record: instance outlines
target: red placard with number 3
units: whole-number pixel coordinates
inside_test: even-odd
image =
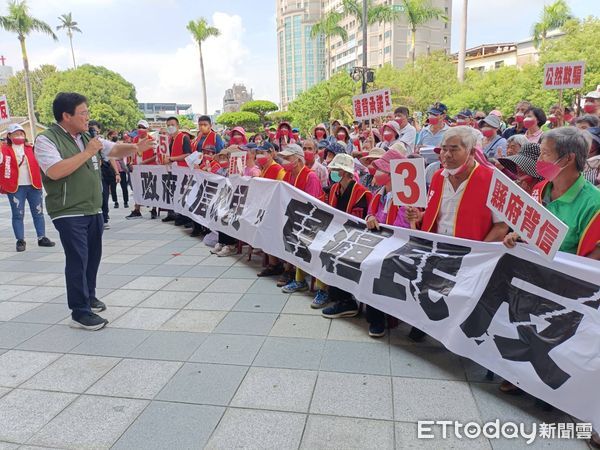
[[[393,200],[394,204],[401,206],[425,207],[427,202],[426,193],[425,171],[424,158],[416,158],[414,159],[400,159],[390,161],[391,177],[392,182]]]

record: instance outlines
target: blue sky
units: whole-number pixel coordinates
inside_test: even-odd
[[[57,16],[70,11],[84,33],[75,35],[74,45],[78,64],[89,63],[103,65],[120,73],[137,87],[139,101],[148,102],[155,101],[193,103],[195,111],[200,111],[201,101],[198,50],[185,27],[189,20],[203,16],[222,31],[221,37],[209,39],[204,47],[208,92],[209,113],[221,108],[224,90],[236,82],[244,82],[248,89],[254,89],[255,98],[269,99],[279,103],[278,88],[275,12],[275,0],[159,0],[28,0],[32,14],[54,26],[58,24]],[[524,39],[529,36],[531,25],[538,17],[544,4],[548,4],[551,0],[469,0],[468,46]],[[44,36],[33,34],[26,40],[32,68],[44,63],[56,64],[61,69],[71,67],[71,60],[67,37],[61,32],[57,32],[60,40],[57,44]],[[7,56],[7,63],[17,70],[23,68],[16,36],[0,31],[0,54]],[[599,0],[569,0],[574,15],[581,17],[597,13]],[[457,49],[461,0],[453,0],[452,49]],[[5,0],[0,0],[0,16],[6,13]]]

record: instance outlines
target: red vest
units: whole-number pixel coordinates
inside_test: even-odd
[[[204,135],[200,134],[192,141],[192,151],[202,150],[209,146],[216,147],[216,141],[217,133],[211,129],[211,130],[208,134],[204,140],[200,149],[198,149],[198,145],[200,141]]]
[[[3,157],[3,161],[0,165],[0,189],[8,193],[15,193],[18,189],[18,184],[20,165],[21,161],[18,161],[14,151],[11,146],[3,144],[1,150]],[[41,172],[33,151],[31,146],[25,144],[24,151],[24,155],[27,160],[31,182],[33,187],[37,189],[42,189]]]
[[[155,149],[151,148],[143,152],[141,157],[136,153],[134,156],[133,160],[133,164],[142,164],[142,162],[156,156],[155,153]],[[157,165],[157,163],[156,158],[154,161],[148,162],[147,161],[146,165]],[[140,139],[137,135],[136,137],[132,139],[134,144],[139,142]]]
[[[278,180],[279,175],[282,170],[284,170],[281,165],[277,164],[278,163],[273,162],[270,166],[262,171],[262,177],[265,178],[274,180]]]
[[[180,132],[173,138],[173,142],[170,150],[170,154],[172,157],[179,156],[184,154],[183,149],[183,144],[184,138],[187,134]],[[176,161],[179,166],[187,167],[187,163],[184,161]]]
[[[356,204],[360,201],[363,196],[366,196],[367,204],[370,203],[372,195],[370,191],[362,185],[358,183],[354,183],[348,204],[345,212],[362,219],[366,216],[366,212],[361,208],[356,208]],[[335,208],[337,207],[339,183],[334,183],[331,188],[328,201],[330,205]]]
[[[390,202],[385,224],[389,225],[393,225],[397,217],[398,212],[400,208],[392,202]],[[369,210],[368,214],[375,216],[379,208],[380,203],[381,199],[381,193],[377,192],[373,197],[371,201],[369,206]]]
[[[595,215],[589,222],[580,239],[577,250],[577,255],[585,257],[594,250],[600,240],[600,211],[595,214]],[[543,193],[549,181],[544,180],[534,186],[531,196],[542,205],[543,202]]]
[[[482,241],[493,226],[491,211],[486,207],[488,193],[493,173],[493,169],[477,164],[466,181],[466,185],[462,196],[459,201],[454,223],[454,237]],[[446,178],[441,175],[442,169],[434,174],[430,188],[428,202],[421,226],[421,230],[431,232],[437,232],[437,220],[441,204],[444,183],[449,182]]]
[[[309,176],[312,171],[306,166],[304,166],[294,181],[293,186],[305,192],[306,186],[307,181]],[[286,172],[285,177],[284,175],[283,181],[288,182],[286,183],[292,184],[290,180],[291,180],[291,172]],[[320,195],[316,198],[323,201],[324,199],[324,194],[321,189]],[[319,185],[320,187],[320,180]]]

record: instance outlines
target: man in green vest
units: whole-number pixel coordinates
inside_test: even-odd
[[[97,275],[102,253],[103,218],[101,213],[102,201],[102,191],[100,167],[102,157],[120,158],[145,151],[153,147],[151,139],[145,139],[135,144],[119,144],[89,135],[88,130],[90,116],[86,97],[76,93],[58,93],[53,103],[53,112],[56,122],[36,138],[34,149],[36,158],[43,173],[42,180],[46,194],[46,208],[60,236],[66,259],[65,273],[68,305],[72,312],[71,326],[88,330],[102,329],[109,321],[94,313],[107,309],[104,303],[97,299],[95,293]]]

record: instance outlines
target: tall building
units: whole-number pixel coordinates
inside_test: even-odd
[[[280,100],[282,109],[286,109],[288,104],[299,94],[325,78],[324,58],[325,52],[325,39],[321,36],[315,39],[311,39],[311,30],[313,25],[321,19],[322,0],[276,0],[279,79]]]
[[[5,65],[6,58],[2,55],[0,55],[0,86],[3,86],[7,84],[10,77],[13,76],[13,68],[9,66]]]
[[[236,112],[240,110],[241,105],[253,99],[252,90],[249,94],[244,84],[234,84],[232,88],[226,90],[223,100],[223,112]]]
[[[310,39],[311,26],[331,11],[342,11],[342,0],[276,0],[279,67],[279,81],[281,105],[283,109],[301,92],[339,70],[351,71],[355,67],[362,66],[362,32],[359,21],[355,17],[348,15],[338,23],[347,31],[348,39],[344,43],[340,37]],[[411,60],[411,30],[404,15],[393,24],[371,24],[367,30],[368,44],[367,65],[371,68],[378,68],[389,62],[395,67],[401,67]],[[443,10],[449,21],[432,20],[417,28],[416,35],[416,56],[440,50],[450,51],[450,39],[452,8],[452,0],[431,0],[431,5]],[[402,12],[401,0],[373,0],[373,4],[384,4],[393,5],[398,11]]]

